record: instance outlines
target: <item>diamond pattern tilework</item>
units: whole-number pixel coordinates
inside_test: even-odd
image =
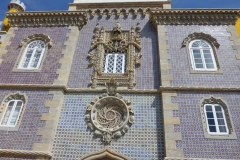
[[[68,27],[36,27],[32,28],[28,27],[26,28],[20,28],[14,32],[16,37],[12,38],[10,46],[7,47],[7,53],[2,56],[3,60],[2,64],[0,66],[0,83],[5,83],[28,84],[52,84],[57,77],[56,71],[60,67],[59,62],[61,55],[62,50],[64,47],[63,45],[66,40],[66,35],[68,31]],[[28,72],[12,72],[13,69],[22,48],[18,46],[21,41],[27,37],[34,34],[43,34],[48,35],[52,39],[53,45],[46,53],[45,57],[43,59],[43,64],[39,67],[42,67],[40,72],[34,72],[36,73]]]
[[[174,26],[166,26],[168,31],[167,35],[169,40],[167,42],[170,47],[169,52],[171,57],[170,62],[172,69],[170,73],[173,79],[171,82],[171,86],[198,86],[219,87],[239,87],[240,78],[239,69],[240,61],[236,60],[236,50],[232,49],[233,42],[229,38],[231,35],[227,31],[227,26],[196,26],[198,25],[190,26],[186,26],[176,25]],[[190,67],[191,65],[188,58],[188,52],[186,47],[181,48],[183,40],[190,34],[195,32],[202,32],[206,34],[209,34],[215,38],[216,38],[220,45],[220,47],[216,50],[218,59],[220,63],[220,66],[224,74],[190,74]]]
[[[38,128],[42,127],[45,125],[45,121],[41,121],[41,115],[44,113],[48,113],[48,108],[45,107],[45,103],[47,99],[51,100],[52,96],[48,96],[48,91],[46,90],[15,90],[1,89],[0,94],[0,102],[2,102],[5,96],[11,93],[22,92],[20,93],[25,93],[28,97],[28,102],[24,112],[22,116],[23,116],[21,121],[20,122],[19,130],[17,131],[4,131],[0,129],[0,148],[3,149],[27,150],[32,150],[33,144],[38,142],[41,140],[41,136],[36,135]]]
[[[136,68],[135,77],[136,85],[136,89],[158,89],[160,85],[160,75],[159,71],[157,35],[157,31],[149,20],[149,15],[146,15],[146,19],[139,16],[136,18],[132,18],[132,14],[128,16],[130,17],[126,19],[121,15],[119,19],[117,19],[113,16],[108,19],[104,14],[102,19],[96,17],[92,19],[89,19],[87,24],[82,28],[79,34],[78,42],[74,57],[69,80],[68,83],[68,87],[73,88],[87,88],[91,80],[92,68],[89,68],[88,65],[87,55],[90,51],[90,46],[92,41],[93,33],[95,27],[98,21],[100,24],[100,26],[104,26],[106,30],[112,30],[116,23],[116,21],[119,21],[123,30],[129,30],[132,26],[136,26],[139,21],[142,28],[142,40],[141,44],[142,48],[141,52],[143,56],[142,55],[141,61],[142,63],[140,67]]]
[[[176,125],[174,128],[176,132],[181,132],[182,136],[182,141],[177,141],[176,146],[177,144],[177,149],[183,149],[185,158],[195,158],[228,159],[235,159],[239,160],[240,154],[240,138],[239,140],[240,132],[240,121],[239,117],[240,113],[240,104],[239,106],[240,98],[240,93],[236,92],[231,93],[229,92],[224,93],[204,92],[199,93],[193,92],[178,92],[176,97],[172,97],[172,103],[177,103],[179,108],[178,115],[180,119],[180,126]],[[205,139],[204,134],[200,112],[200,100],[203,98],[210,97],[211,95],[217,98],[221,98],[222,100],[226,101],[230,110],[232,117],[233,123],[238,139],[231,140],[229,139],[226,140],[222,139]]]
[[[135,117],[135,121],[128,131],[124,136],[117,140],[112,141],[111,145],[107,147],[113,150],[122,154],[134,160],[149,160],[154,159],[163,160],[164,154],[164,142],[163,129],[161,107],[161,97],[158,95],[150,94],[148,95],[123,95],[124,98],[130,99],[134,107]],[[94,139],[91,132],[87,130],[87,128],[85,120],[86,108],[91,101],[96,97],[100,95],[98,94],[83,93],[85,94],[67,94],[65,97],[60,119],[59,121],[53,148],[53,160],[66,159],[77,160],[84,156],[93,152],[98,151],[104,148],[104,145],[100,143],[100,138]]]

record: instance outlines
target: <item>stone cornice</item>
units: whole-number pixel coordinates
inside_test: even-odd
[[[176,10],[172,9],[170,10],[151,10],[151,21],[152,21],[154,25],[234,25],[240,12],[240,10],[226,9],[208,9],[210,10],[202,9],[198,9],[194,10],[192,9],[188,9]]]
[[[9,13],[9,11],[6,15],[9,21],[9,25],[12,27],[36,27],[34,26],[41,27],[45,27],[64,26],[78,26],[80,30],[85,24],[86,24],[88,20],[87,16],[85,12],[77,11],[57,11],[55,12],[23,12]]]
[[[198,92],[205,91],[226,92],[240,92],[240,87],[232,88],[234,87],[209,87],[189,86],[181,86],[177,87],[171,86],[160,86],[159,89],[121,89],[119,86],[118,91],[120,93],[133,93],[140,94],[155,93],[159,93],[163,91],[200,91]],[[87,88],[68,88],[64,85],[54,85],[36,84],[0,84],[0,89],[4,88],[5,89],[30,89],[57,89],[62,90],[67,93],[74,92],[84,92],[89,93],[93,92],[102,93],[106,92],[106,88],[93,89]]]
[[[12,150],[4,149],[0,149],[0,156],[23,156],[39,158],[47,159],[51,159],[52,155],[51,153],[40,152],[36,151],[32,151],[18,150]]]
[[[131,13],[135,19],[138,14],[142,15],[143,17],[152,10],[160,10],[165,8],[171,5],[171,2],[169,1],[165,1],[167,2],[138,2],[118,3],[94,3],[96,4],[91,3],[69,4],[69,10],[74,11],[84,11],[91,17],[95,17],[93,16],[98,15],[101,19],[103,15],[107,15],[108,18],[115,15],[118,19],[122,14],[124,17],[128,17]]]

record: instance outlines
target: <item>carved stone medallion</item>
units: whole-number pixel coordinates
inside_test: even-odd
[[[113,140],[111,139],[117,139],[124,135],[128,130],[131,125],[133,124],[134,120],[134,116],[133,107],[128,105],[132,104],[131,103],[128,99],[123,99],[121,95],[115,92],[107,92],[109,93],[105,93],[101,96],[96,98],[91,102],[87,108],[87,113],[85,118],[87,122],[87,127],[90,131],[94,132],[94,136],[97,137],[101,138],[102,140],[105,144],[111,144],[109,143]],[[115,84],[114,80],[110,80],[108,84],[108,86]],[[111,88],[113,87],[109,87],[107,88]]]

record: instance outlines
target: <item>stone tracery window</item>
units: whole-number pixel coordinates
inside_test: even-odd
[[[118,82],[120,87],[124,87],[126,88],[133,89],[135,85],[135,81],[134,77],[135,73],[135,66],[140,64],[140,60],[142,55],[137,52],[141,50],[140,42],[141,44],[141,32],[140,34],[141,28],[139,23],[136,28],[133,27],[129,30],[122,30],[119,22],[118,21],[112,31],[105,31],[104,27],[100,28],[98,23],[94,31],[94,39],[92,43],[91,49],[96,51],[89,53],[88,57],[90,61],[88,65],[93,66],[93,71],[91,83],[91,88],[103,87],[110,78],[114,78]]]

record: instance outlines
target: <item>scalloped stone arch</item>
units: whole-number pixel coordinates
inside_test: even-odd
[[[90,153],[92,154],[87,155],[80,159],[81,160],[103,160],[101,159],[108,160],[130,160],[129,158],[119,153],[115,152],[108,148],[106,148],[104,149],[96,152]]]
[[[215,46],[217,49],[220,45],[215,38],[213,38],[210,34],[206,34],[201,32],[202,33],[193,32],[195,33],[190,34],[183,40],[182,47],[184,47],[188,45],[191,41],[197,39],[201,39],[205,40],[213,46]]]
[[[40,40],[44,42],[45,42],[46,46],[51,47],[52,47],[52,41],[48,35],[40,34],[34,34],[32,35],[31,35],[21,41],[19,45],[21,47],[25,46],[31,42],[35,40]]]

